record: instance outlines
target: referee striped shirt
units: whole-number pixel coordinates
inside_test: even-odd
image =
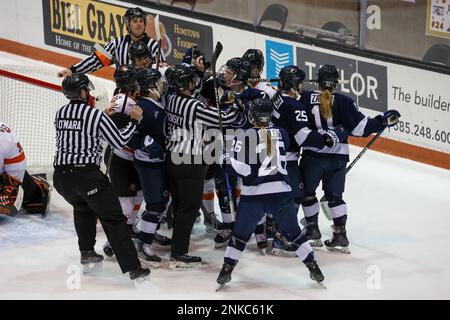
[[[171,152],[183,154],[196,155],[202,155],[204,140],[204,132],[208,127],[219,128],[219,122],[217,110],[208,107],[198,100],[192,97],[179,94],[173,94],[168,97],[168,102],[166,106],[166,150]],[[238,111],[232,107],[227,112],[221,111],[223,125],[230,125],[235,121]]]
[[[129,48],[133,42],[130,35],[126,35],[114,39],[109,42],[105,45],[105,49],[117,60],[120,65],[126,65],[133,64],[129,55]],[[96,71],[104,66],[99,57],[94,52],[90,56],[79,62],[73,65],[70,69],[75,73],[88,73]],[[144,38],[139,40],[147,45],[150,51],[153,63],[155,64],[159,46],[157,41],[149,37],[145,34]],[[163,54],[161,51],[161,61],[166,62]]]
[[[55,117],[56,137],[56,150],[53,164],[55,167],[65,165],[88,165],[88,164],[100,166],[102,155],[102,150],[101,139],[106,140],[113,148],[122,148],[131,138],[136,128],[137,121],[130,122],[127,126],[120,130],[116,126],[110,118],[103,112],[90,106],[83,101],[79,100],[71,100],[70,102],[58,110]]]

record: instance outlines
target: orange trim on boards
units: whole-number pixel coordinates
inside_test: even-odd
[[[450,154],[429,149],[393,140],[381,137],[373,144],[373,146],[369,149],[373,150],[408,159],[450,170]],[[349,143],[361,147],[365,147],[372,137],[364,138],[359,138],[349,137]]]
[[[416,161],[450,170],[450,154],[429,149],[417,146],[380,137],[377,141],[371,148],[373,150]],[[71,56],[42,49],[16,42],[0,38],[0,50],[25,57],[46,62],[68,68],[73,64],[81,60]],[[105,67],[92,74],[109,80],[113,79],[114,68],[109,67]],[[349,137],[349,143],[362,147],[366,145],[371,138],[355,138]]]

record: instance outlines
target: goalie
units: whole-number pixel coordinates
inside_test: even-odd
[[[30,175],[26,170],[26,164],[25,155],[23,150],[15,135],[5,123],[0,122],[0,214],[12,216],[16,214],[22,209],[28,213],[38,213],[44,216],[47,214],[51,188],[49,184],[42,175]],[[19,187],[23,188],[23,195],[21,191]]]

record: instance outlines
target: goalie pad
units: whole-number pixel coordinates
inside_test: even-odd
[[[22,204],[22,208],[29,214],[41,214],[42,216],[46,216],[48,212],[52,188],[46,179],[46,174],[40,174],[30,175],[26,172],[24,179],[24,200]]]
[[[19,211],[22,203],[22,197],[23,193],[20,187],[20,181],[16,179],[12,176],[5,173],[0,176],[0,213],[5,215],[12,216],[16,215]]]

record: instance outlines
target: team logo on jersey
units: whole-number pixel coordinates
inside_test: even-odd
[[[9,133],[11,132],[10,128],[8,127],[4,124],[3,123],[0,127],[0,132],[4,132]]]
[[[236,118],[235,122],[233,122],[232,127],[236,128],[240,128],[244,126],[247,122],[247,115],[243,114],[242,114]]]
[[[154,110],[154,115],[155,119],[157,119],[159,112],[157,109],[155,112]]]

